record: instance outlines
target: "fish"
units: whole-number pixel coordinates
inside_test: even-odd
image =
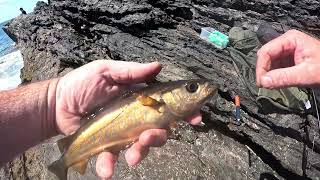
[[[194,79],[192,80],[183,80],[164,82],[147,86],[140,89],[117,98],[100,109],[97,113],[93,114],[92,118],[84,124],[73,134],[57,141],[58,148],[62,154],[60,158],[47,167],[53,173],[61,180],[67,180],[68,169],[71,168],[82,175],[85,173],[89,159],[103,151],[117,153],[124,149],[137,140],[143,131],[156,128],[165,129],[169,129],[176,126],[176,122],[187,118],[200,110],[205,103],[216,95],[219,88],[219,85],[211,80],[203,79]]]

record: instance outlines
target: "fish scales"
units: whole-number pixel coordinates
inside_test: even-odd
[[[134,131],[139,126],[145,123],[151,117],[157,117],[161,114],[152,108],[142,105],[138,102],[133,102],[124,108],[119,109],[116,113],[116,117],[112,116],[108,116],[110,119],[106,118],[99,120],[102,122],[98,122],[94,128],[87,130],[83,137],[80,136],[78,140],[71,144],[69,148],[72,149],[66,157],[67,165],[70,165],[77,162],[82,160],[88,156],[90,156],[96,152],[95,149],[99,149],[108,150],[107,148],[109,144],[105,144],[105,142],[114,142],[115,138],[117,138],[124,132],[129,129],[133,130],[128,132],[127,131],[126,136],[122,137],[122,140],[128,139],[126,140],[129,142],[137,138],[132,136],[129,132],[134,133]],[[100,129],[96,128],[103,122],[108,125]],[[145,114],[148,114],[149,118],[145,117],[144,118]],[[103,145],[106,148],[102,148]],[[144,120],[146,121],[141,121],[141,119]],[[72,159],[71,161],[67,159]]]

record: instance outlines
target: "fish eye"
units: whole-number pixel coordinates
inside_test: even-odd
[[[197,83],[191,83],[186,85],[186,90],[191,93],[193,93],[197,91],[198,87],[199,87]]]

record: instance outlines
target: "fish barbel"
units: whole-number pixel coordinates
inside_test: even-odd
[[[218,92],[218,85],[209,80],[181,80],[179,81],[167,82],[148,86],[126,96],[118,98],[112,103],[110,103],[99,112],[89,121],[77,130],[74,134],[62,139],[57,142],[59,149],[62,154],[61,158],[51,164],[48,169],[55,174],[59,179],[63,180],[67,179],[67,173],[70,166],[80,174],[84,174],[89,160],[93,156],[103,151],[107,151],[116,153],[126,148],[126,146],[137,140],[140,134],[144,131],[148,129],[160,128],[165,129],[169,128],[176,121],[185,119],[199,110],[209,98],[211,98]]]

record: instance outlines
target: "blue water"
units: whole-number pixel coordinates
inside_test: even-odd
[[[2,29],[2,27],[8,22],[2,22],[4,23],[0,23],[0,90],[7,90],[15,88],[21,83],[20,75],[20,71],[23,67],[23,58],[20,51],[19,50],[15,48],[15,44],[6,34]]]
[[[9,53],[14,51],[15,50],[14,46],[14,42],[9,38],[3,30],[3,26],[8,22],[6,21],[7,22],[0,23],[0,57],[5,55]]]

